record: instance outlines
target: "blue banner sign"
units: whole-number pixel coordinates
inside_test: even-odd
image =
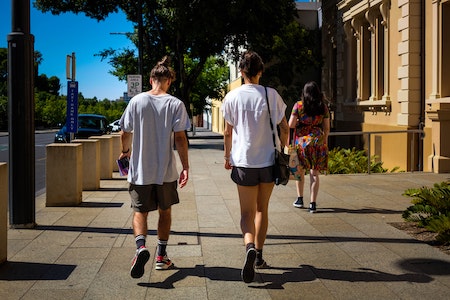
[[[76,81],[68,81],[67,85],[68,89],[67,94],[67,101],[66,122],[66,126],[67,132],[72,133],[76,133],[78,128],[78,82]]]

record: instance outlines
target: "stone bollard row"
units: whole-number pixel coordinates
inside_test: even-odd
[[[100,179],[111,179],[116,164],[116,160],[120,153],[120,135],[104,135],[102,136],[94,136],[87,139],[76,139],[67,144],[51,144],[47,145],[46,189],[46,206],[70,206],[79,205],[82,201],[82,190],[98,190],[100,187]]]

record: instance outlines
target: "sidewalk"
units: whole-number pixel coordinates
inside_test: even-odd
[[[450,257],[429,245],[417,241],[388,223],[402,221],[401,213],[410,203],[410,199],[401,195],[406,189],[432,185],[448,179],[450,174],[412,173],[357,175],[334,175],[322,176],[318,202],[318,211],[315,215],[291,206],[296,196],[294,181],[275,187],[270,203],[268,236],[264,250],[265,259],[273,268],[258,271],[252,284],[241,282],[240,273],[244,258],[244,248],[239,224],[240,218],[237,190],[223,166],[223,142],[220,136],[197,130],[195,137],[190,139],[190,182],[180,192],[181,203],[173,207],[172,235],[169,241],[168,254],[176,266],[174,270],[154,271],[156,243],[155,232],[157,217],[156,212],[149,215],[150,236],[146,239],[152,255],[142,278],[133,280],[128,273],[135,248],[131,225],[131,212],[126,180],[115,173],[113,180],[102,180],[100,191],[83,191],[83,204],[78,207],[45,207],[45,194],[36,198],[36,229],[8,229],[8,262],[0,266],[0,299],[220,299],[448,299],[450,294]],[[305,186],[305,197],[309,196],[308,177]]]

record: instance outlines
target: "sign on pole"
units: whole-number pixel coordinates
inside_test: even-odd
[[[142,76],[140,75],[127,75],[127,92],[129,97],[132,97],[142,92]]]
[[[66,124],[67,132],[72,133],[76,133],[78,128],[78,82],[76,81],[68,81],[67,101]]]

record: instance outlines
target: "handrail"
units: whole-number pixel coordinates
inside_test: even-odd
[[[368,137],[368,174],[370,174],[371,158],[371,135],[374,134],[379,134],[402,133],[413,133],[413,139],[411,145],[411,158],[412,156],[411,163],[411,169],[413,169],[413,162],[412,162],[414,158],[414,149],[415,135],[416,133],[420,135],[418,138],[423,139],[425,135],[424,131],[420,129],[411,129],[409,130],[403,130],[381,131],[359,131],[337,132],[331,132],[330,131],[329,136],[335,136],[358,135],[367,135]]]

